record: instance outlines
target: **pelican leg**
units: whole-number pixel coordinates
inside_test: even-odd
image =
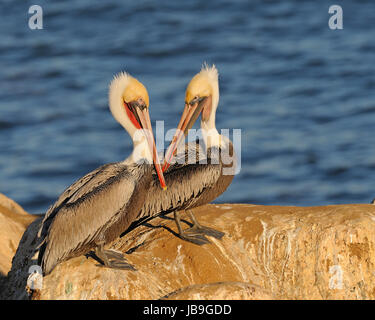
[[[191,230],[195,233],[201,233],[210,236],[212,236],[220,240],[220,239],[226,234],[222,232],[215,229],[204,226],[203,226],[199,223],[191,210],[186,210],[186,211],[190,217],[193,223],[193,226],[187,231]]]
[[[95,251],[95,255],[101,260],[102,260],[104,266],[110,268],[125,270],[131,270],[135,271],[136,270],[132,265],[128,263],[124,256],[120,253],[113,250],[104,250],[104,244],[102,243],[96,247]]]
[[[180,213],[177,211],[174,212],[174,217],[179,233],[179,237],[182,239],[193,243],[199,245],[210,243],[210,241],[201,233],[203,232],[192,232],[192,228],[186,229],[188,230],[183,230],[181,226]]]

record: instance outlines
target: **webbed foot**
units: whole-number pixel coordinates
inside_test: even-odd
[[[209,243],[211,243],[210,242],[201,231],[194,226],[192,227],[187,229],[180,232],[179,233],[179,237],[184,240],[191,242],[198,245],[203,245]]]
[[[191,228],[196,228],[197,231],[206,235],[210,236],[215,237],[215,238],[220,240],[226,234],[222,232],[215,229],[204,226],[198,225],[193,225],[195,226]]]
[[[127,262],[127,261],[122,253],[112,250],[105,250],[103,249],[103,245],[99,245],[95,250],[95,254],[99,259],[101,263],[100,267],[104,267],[123,270],[129,270],[136,271],[136,268]]]
[[[180,215],[181,214],[177,211],[174,212],[174,217],[179,233],[179,237],[184,240],[200,245],[206,244],[210,242],[205,235],[214,237],[220,239],[226,234],[222,232],[208,227],[200,225],[191,211],[187,211],[193,223],[193,226],[185,230],[182,229]]]

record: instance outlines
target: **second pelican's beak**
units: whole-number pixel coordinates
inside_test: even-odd
[[[147,140],[150,152],[153,157],[153,161],[161,186],[165,191],[167,188],[164,176],[161,167],[158,155],[154,138],[148,108],[144,105],[137,104],[132,107],[134,113],[138,119],[137,119],[141,126],[144,134]]]
[[[179,123],[175,134],[169,146],[164,158],[164,162],[162,170],[164,172],[167,170],[181,140],[181,139],[187,135],[189,129],[191,129],[195,122],[198,118],[203,108],[208,104],[206,103],[211,103],[211,97],[204,97],[200,98],[196,98],[189,103],[185,103],[185,107]]]

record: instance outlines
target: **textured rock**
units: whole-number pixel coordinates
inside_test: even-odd
[[[31,266],[36,265],[35,248],[37,244],[36,242],[38,229],[43,217],[39,217],[28,226],[21,239],[15,255],[12,261],[12,266],[5,281],[5,284],[0,293],[0,299],[18,299],[20,300],[29,299],[29,295],[26,289],[27,281],[29,274],[29,270]]]
[[[43,289],[34,292],[33,299],[248,299],[375,299],[375,255],[374,251],[375,237],[375,205],[344,205],[317,207],[291,207],[224,204],[203,206],[193,210],[202,224],[214,227],[226,233],[222,240],[210,238],[212,243],[200,246],[183,241],[174,235],[176,228],[172,219],[157,218],[133,230],[108,246],[125,253],[129,262],[136,267],[137,271],[114,270],[98,267],[95,260],[81,256],[61,263],[43,281]],[[29,267],[35,263],[33,249],[36,245],[35,236],[40,220],[36,220],[30,225],[23,236],[13,262],[4,294],[5,298],[27,299],[25,288]]]
[[[273,296],[270,292],[252,284],[241,282],[220,282],[214,283],[196,285],[192,285],[173,292],[162,298],[164,300],[238,300],[270,300],[275,298]]]
[[[12,259],[15,253],[22,235],[27,227],[35,218],[35,216],[30,215],[21,208],[17,203],[0,193],[0,244],[1,242],[0,251],[0,274],[4,276],[7,274],[11,267]]]

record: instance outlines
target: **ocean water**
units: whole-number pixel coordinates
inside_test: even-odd
[[[217,129],[241,129],[241,170],[225,193],[215,202],[242,202],[258,204],[299,205],[304,206],[349,203],[367,203],[375,197],[375,148],[374,144],[375,122],[375,1],[370,1],[222,1],[107,1],[91,0],[69,1],[22,1],[0,0],[0,192],[14,199],[31,213],[43,213],[74,180],[105,163],[123,160],[132,151],[130,138],[111,116],[107,104],[108,85],[114,74],[122,70],[130,72],[145,84],[150,94],[152,121],[164,120],[166,130],[177,126],[183,107],[185,88],[192,76],[199,71],[203,62],[215,63],[220,73],[220,102],[217,112]],[[31,30],[28,26],[28,8],[37,3],[43,8],[43,30]],[[343,11],[343,30],[330,30],[328,9],[331,4],[341,4]]]

